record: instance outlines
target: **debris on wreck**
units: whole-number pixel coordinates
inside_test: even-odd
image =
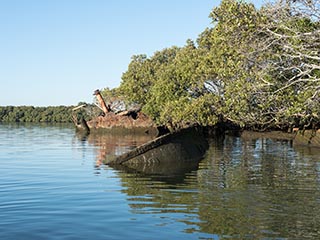
[[[126,131],[140,132],[157,134],[157,127],[153,120],[141,111],[141,107],[138,105],[132,105],[126,108],[126,104],[123,101],[119,100],[114,101],[107,104],[104,99],[99,90],[95,90],[93,95],[95,96],[96,102],[93,104],[100,109],[99,114],[93,117],[89,120],[85,121],[83,116],[77,114],[77,110],[84,109],[88,106],[86,104],[80,105],[73,109],[73,114],[72,118],[77,130],[82,131],[88,132],[98,130]]]

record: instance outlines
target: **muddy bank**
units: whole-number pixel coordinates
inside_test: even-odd
[[[294,145],[299,145],[315,147],[320,147],[320,129],[316,130],[300,130],[296,132],[293,141]]]
[[[261,138],[267,138],[279,140],[293,140],[295,137],[296,133],[290,133],[279,131],[262,132],[250,131],[244,130],[246,131],[239,132],[239,134],[243,139],[247,140]]]
[[[261,138],[261,137],[279,140],[288,140],[292,141],[293,145],[300,146],[320,147],[320,130],[296,130],[290,133],[279,131],[262,132],[246,131],[239,133],[242,138],[246,139],[250,139]]]

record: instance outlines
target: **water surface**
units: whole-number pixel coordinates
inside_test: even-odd
[[[128,172],[124,170],[116,170],[101,164],[101,160],[112,155],[118,155],[150,139],[148,135],[96,135],[82,136],[76,135],[74,129],[66,125],[32,125],[0,124],[0,239],[7,239],[316,239],[320,238],[320,150],[315,148],[295,147],[291,142],[260,138],[248,140],[233,136],[217,139],[209,139],[209,149],[197,168],[184,173],[165,175],[149,175],[142,172]]]

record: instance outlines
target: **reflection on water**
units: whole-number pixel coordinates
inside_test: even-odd
[[[221,234],[241,237],[252,236],[256,238],[270,237],[295,238],[299,239],[306,238],[311,239],[319,235],[320,218],[319,203],[320,199],[319,190],[319,172],[317,166],[319,162],[319,150],[316,155],[306,154],[301,148],[293,149],[289,141],[273,141],[269,139],[257,139],[249,141],[243,141],[239,138],[227,137],[223,145],[213,144],[208,153],[208,157],[198,172],[198,183],[200,183],[201,195],[205,207],[204,211],[199,210],[200,220],[211,219],[210,223],[200,227],[205,231]],[[308,152],[313,152],[309,148]]]
[[[218,142],[212,139],[204,160],[200,164],[199,169],[186,173],[181,181],[181,174],[179,181],[166,181],[156,176],[136,173],[119,172],[124,193],[128,196],[128,203],[133,214],[157,214],[162,218],[167,219],[166,224],[179,222],[185,224],[184,231],[191,234],[200,233],[209,234],[210,238],[214,236],[222,238],[253,239],[271,238],[284,239],[314,239],[320,236],[320,190],[319,186],[320,174],[319,169],[320,161],[320,153],[319,149],[293,147],[290,141],[280,141],[268,139],[260,139],[244,140],[238,137],[228,136]]]
[[[151,140],[155,138],[155,135],[151,134],[142,134],[144,133],[139,134],[117,133],[110,132],[108,133],[97,132],[89,134],[85,134],[81,132],[77,132],[77,138],[81,141],[87,142],[91,145],[98,146],[98,152],[96,162],[97,166],[101,165],[103,160],[109,157],[118,156],[134,148]]]
[[[108,166],[96,164],[103,158],[120,154],[154,137],[146,135],[131,135],[94,134],[86,136],[76,136],[73,128],[62,126],[24,126],[0,125],[0,239],[7,239],[320,239],[320,149],[292,146],[291,141],[273,140],[266,138],[244,139],[240,137],[229,136],[219,139],[208,139],[209,147],[200,163],[193,167],[174,174],[158,174],[122,169],[114,169]]]

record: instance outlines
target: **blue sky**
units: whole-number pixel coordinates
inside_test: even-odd
[[[0,88],[0,106],[15,105],[51,106],[60,105],[77,105],[79,101],[92,102],[94,90],[106,87],[113,88],[119,86],[121,79],[122,73],[126,71],[132,55],[139,54],[151,55],[156,51],[173,46],[183,46],[188,38],[194,40],[211,22],[208,16],[212,8],[218,5],[220,1],[206,0],[90,0],[0,0]],[[257,5],[262,1],[254,1]]]

